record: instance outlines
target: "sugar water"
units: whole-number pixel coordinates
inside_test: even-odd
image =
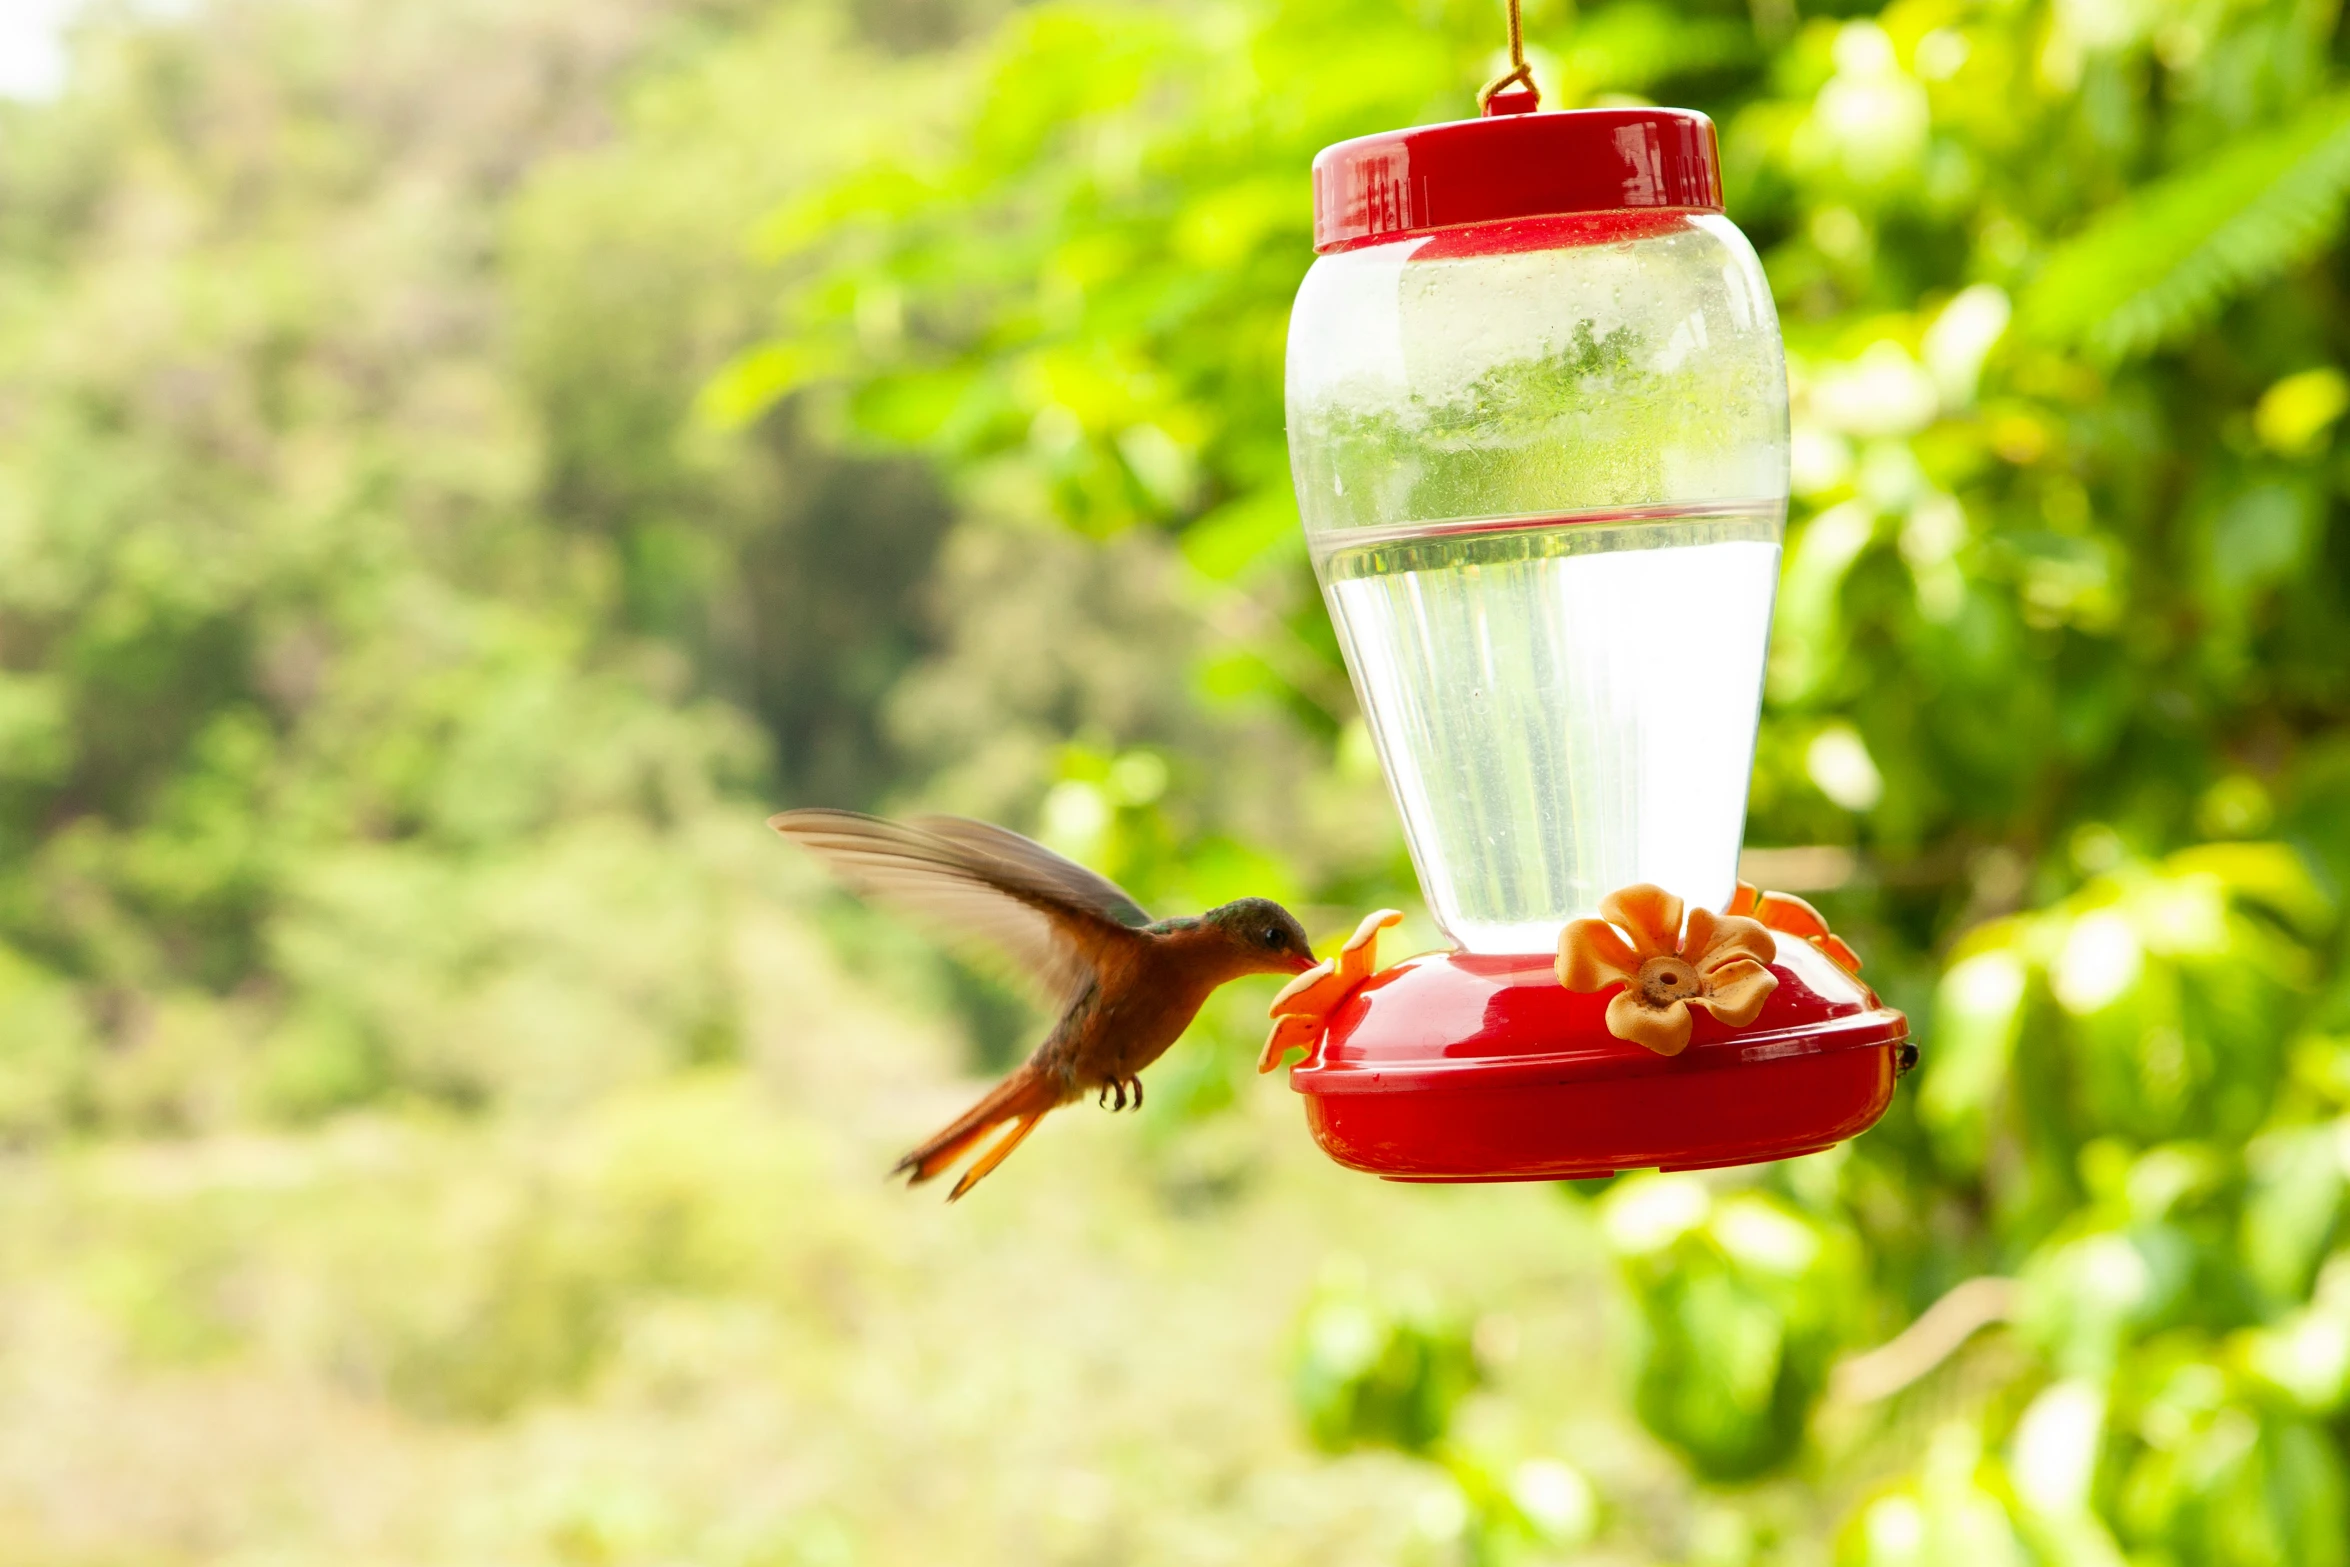
[[[1469,951],[1538,953],[1554,946],[1565,920],[1595,912],[1604,894],[1635,882],[1657,882],[1695,905],[1722,908],[1732,890],[1755,740],[1765,651],[1778,569],[1785,503],[1777,499],[1348,529],[1314,539],[1317,568],[1434,917]]]

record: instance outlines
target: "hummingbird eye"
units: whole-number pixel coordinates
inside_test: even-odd
[[[1277,948],[1283,945],[1283,933],[1279,927],[1266,927],[1262,933],[1262,938],[1265,945]]]

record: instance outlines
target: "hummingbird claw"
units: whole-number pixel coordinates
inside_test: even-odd
[[[1132,1106],[1138,1113],[1141,1108],[1143,1101],[1143,1087],[1142,1080],[1138,1076],[1131,1080],[1132,1094]]]

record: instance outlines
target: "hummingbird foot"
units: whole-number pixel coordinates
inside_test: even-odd
[[[1112,1079],[1102,1085],[1097,1096],[1097,1104],[1116,1112],[1129,1108],[1129,1091],[1131,1088],[1131,1106],[1136,1110],[1140,1110],[1143,1100],[1143,1092],[1140,1077],[1128,1079]]]

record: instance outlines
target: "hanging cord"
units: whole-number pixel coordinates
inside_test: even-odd
[[[1491,101],[1498,95],[1513,86],[1520,86],[1539,100],[1539,92],[1524,53],[1520,0],[1505,0],[1507,13],[1508,41],[1511,69],[1485,85],[1478,94],[1480,113],[1490,112]]]

